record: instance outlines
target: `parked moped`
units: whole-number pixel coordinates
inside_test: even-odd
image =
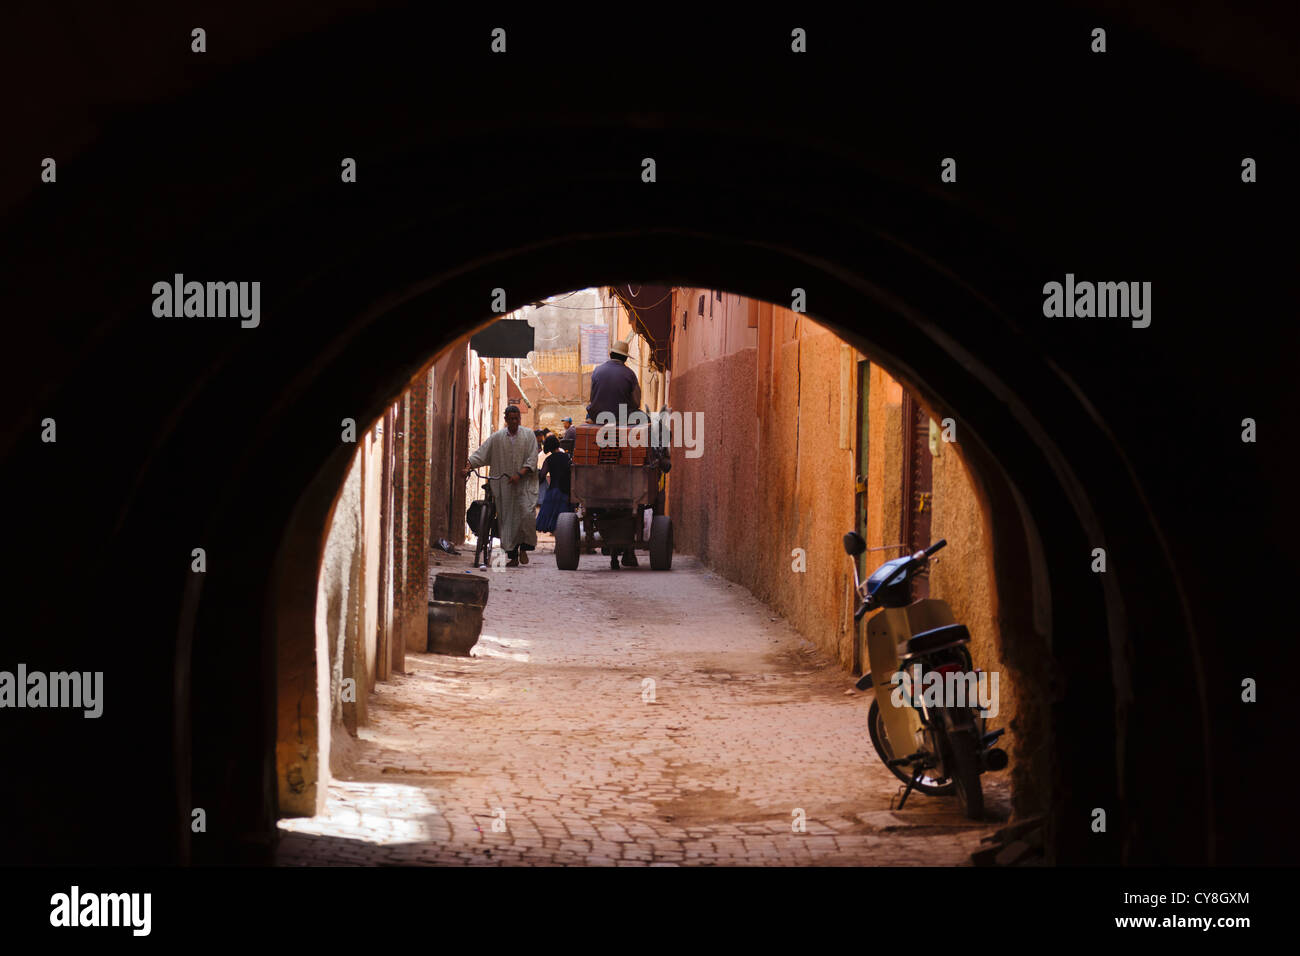
[[[863,582],[858,575],[856,558],[867,550],[864,539],[854,531],[844,535],[843,544],[854,565],[854,586],[861,603],[853,615],[856,623],[869,611],[881,609],[867,624],[868,670],[856,684],[858,690],[876,689],[867,718],[872,745],[887,768],[908,785],[898,806],[901,810],[913,789],[931,797],[956,793],[967,817],[978,820],[985,816],[980,774],[1004,769],[1009,761],[1005,752],[994,745],[1003,732],[1002,728],[987,734],[979,702],[963,692],[976,686],[979,676],[968,653],[969,630],[956,622],[948,603],[933,598],[911,602],[912,579],[928,572],[929,558],[947,544],[945,538],[911,555],[886,561]],[[923,693],[923,687],[934,688],[941,681],[945,693]],[[964,700],[955,700],[950,690],[961,684]],[[895,694],[898,687],[908,688],[907,693]],[[902,696],[902,707],[894,704]]]

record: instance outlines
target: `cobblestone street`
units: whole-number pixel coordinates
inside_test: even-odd
[[[601,555],[584,555],[578,572],[557,571],[548,535],[528,565],[487,574],[492,586],[482,635],[471,659],[407,653],[407,673],[378,686],[359,740],[350,742],[348,778],[331,783],[326,815],[281,822],[281,864],[668,865],[686,864],[960,865],[1000,823],[972,824],[961,815],[955,798],[912,797],[902,813],[891,809],[903,787],[876,759],[865,726],[870,697],[851,690],[853,680],[744,589],[711,573],[690,556],[676,555],[671,572],[651,572],[643,552],[640,567],[613,572]],[[990,810],[1003,818],[1010,812],[1006,773],[983,777]],[[470,558],[436,554],[434,573],[466,569]],[[802,816],[805,833],[791,827]]]

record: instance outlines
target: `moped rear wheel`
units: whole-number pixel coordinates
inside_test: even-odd
[[[895,759],[895,755],[890,748],[884,725],[883,718],[877,702],[873,699],[868,716],[868,728],[873,748],[887,768],[899,779],[907,783],[911,782],[912,776],[906,767],[889,767],[889,761]],[[928,796],[950,796],[956,788],[954,783],[949,779],[924,776],[914,789]]]
[[[984,804],[980,777],[979,744],[975,722],[971,720],[963,721],[954,717],[950,711],[947,716],[947,758],[945,768],[951,773],[959,801],[966,816],[973,820],[982,820],[984,816]]]

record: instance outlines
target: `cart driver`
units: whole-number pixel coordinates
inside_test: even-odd
[[[640,409],[641,397],[641,388],[635,372],[626,366],[629,353],[627,340],[618,340],[611,347],[609,360],[594,369],[591,375],[591,386],[590,399],[587,408],[589,422],[599,422],[599,415],[603,412],[610,412],[619,423],[627,423],[633,412]]]
[[[639,411],[641,400],[641,388],[635,372],[626,366],[629,353],[627,340],[618,340],[611,346],[609,359],[591,372],[591,391],[588,407],[588,422],[600,423],[600,414],[609,413],[618,424],[635,423],[633,413]],[[622,554],[622,566],[627,567],[638,567],[634,546],[629,548]],[[619,569],[619,555],[613,553],[610,557],[610,566],[613,571]]]

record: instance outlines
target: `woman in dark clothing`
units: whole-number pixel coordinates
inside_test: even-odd
[[[548,533],[554,532],[559,514],[575,511],[569,500],[570,488],[570,461],[568,455],[560,449],[557,437],[551,434],[545,440],[544,449],[548,454],[539,473],[539,487],[544,489],[541,506],[536,523],[537,530]]]

